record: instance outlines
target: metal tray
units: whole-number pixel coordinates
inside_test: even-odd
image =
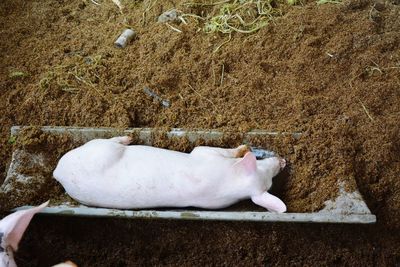
[[[72,216],[98,217],[144,218],[155,219],[200,220],[239,221],[281,222],[326,223],[342,223],[365,224],[376,222],[376,217],[372,214],[358,191],[350,192],[345,192],[346,184],[338,181],[339,195],[336,199],[325,201],[325,208],[317,212],[307,213],[274,213],[266,211],[242,211],[218,210],[214,211],[197,209],[176,209],[168,210],[164,209],[146,210],[124,210],[88,207],[83,205],[75,206],[67,202],[60,205],[46,207],[41,213],[46,214]],[[158,130],[147,128],[135,128],[124,130],[119,130],[111,128],[56,127],[46,126],[40,129],[51,134],[70,134],[74,142],[85,142],[95,138],[101,138],[136,132],[143,144],[151,145],[152,133]],[[36,155],[20,149],[13,152],[12,159],[6,178],[0,190],[6,193],[12,190],[12,179],[17,179],[21,182],[27,181],[32,178],[19,171],[24,167],[19,164],[19,159],[29,157],[31,162],[27,165],[42,167],[46,161],[42,155]],[[211,140],[221,138],[224,133],[213,130],[193,130],[187,131],[180,129],[173,129],[166,133],[169,138],[176,137],[186,137],[190,142],[194,142],[198,139]],[[271,136],[278,139],[283,135],[291,135],[295,138],[300,138],[302,133],[282,133],[257,130],[243,134],[243,143],[248,143],[249,137],[264,136]],[[10,135],[17,137],[20,131],[25,126],[12,126]],[[32,206],[23,206],[15,210],[27,209]]]

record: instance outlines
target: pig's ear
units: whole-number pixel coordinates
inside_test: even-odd
[[[269,211],[281,213],[286,212],[287,209],[285,203],[277,197],[267,192],[265,192],[260,195],[255,196],[251,197],[252,201],[256,204],[265,208],[269,210]]]
[[[257,166],[256,157],[251,152],[247,152],[243,158],[239,161],[234,164],[234,167],[240,171],[241,171],[248,175],[253,174],[256,170]]]
[[[251,197],[251,200],[258,205],[265,208],[270,211],[277,212],[281,213],[286,211],[286,206],[284,202],[275,196],[267,192],[265,192],[260,195],[254,196]]]
[[[39,206],[27,210],[23,210],[15,212],[9,215],[0,221],[0,228],[3,233],[3,240],[0,240],[6,247],[10,246],[15,252],[18,248],[18,244],[21,239],[33,216],[38,212],[39,212],[48,205],[49,201],[47,201]]]

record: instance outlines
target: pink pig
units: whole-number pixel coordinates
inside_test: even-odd
[[[31,220],[35,214],[39,212],[43,209],[48,205],[49,201],[47,201],[39,206],[25,210],[17,211],[7,216],[0,221],[0,267],[17,267],[16,263],[14,259],[14,253],[18,250],[18,245],[21,239]],[[67,262],[52,266],[54,267],[77,267],[77,265],[70,261]]]
[[[224,208],[241,200],[251,198],[254,203],[274,212],[286,212],[286,206],[281,200],[266,191],[272,186],[272,178],[282,170],[286,163],[284,159],[276,157],[257,160],[244,144],[234,149],[226,149],[210,147],[196,147],[190,154],[146,146],[133,145],[127,146],[131,141],[131,137],[125,136],[108,139],[95,139],[65,154],[60,160],[53,174],[56,179],[63,185],[66,191],[71,197],[84,204],[92,206],[125,209],[160,207],[186,207],[190,206],[211,209]]]
[[[14,252],[16,252],[18,248],[18,244],[21,239],[33,216],[38,212],[39,212],[48,205],[48,201],[39,206],[31,209],[18,211],[11,214],[7,216],[0,221],[0,267],[15,267],[17,266],[14,260]]]

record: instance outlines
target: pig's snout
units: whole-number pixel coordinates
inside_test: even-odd
[[[282,158],[277,158],[279,159],[280,169],[283,170],[286,165],[286,160]]]

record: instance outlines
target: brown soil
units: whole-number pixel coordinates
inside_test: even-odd
[[[318,5],[310,1],[301,6],[285,7],[285,14],[255,34],[233,34],[231,40],[213,53],[217,47],[228,39],[228,35],[206,34],[197,30],[203,25],[190,18],[188,25],[174,24],[182,33],[155,22],[158,15],[172,7],[197,14],[214,12],[213,8],[188,8],[180,1],[159,1],[143,16],[143,10],[150,1],[135,1],[121,15],[112,1],[103,1],[101,7],[84,0],[62,1],[4,1],[0,2],[0,94],[0,169],[3,181],[12,150],[9,129],[12,125],[66,125],[89,126],[181,128],[216,128],[226,131],[242,133],[251,129],[262,129],[291,132],[305,132],[300,140],[286,140],[272,146],[293,163],[293,171],[287,183],[285,199],[293,210],[308,211],[321,207],[321,200],[335,195],[333,182],[342,179],[354,180],[378,220],[377,225],[363,226],[264,224],[209,222],[138,221],[42,217],[35,218],[22,243],[18,258],[19,266],[45,266],[69,258],[84,266],[189,265],[366,265],[393,266],[400,264],[399,237],[400,221],[400,129],[398,125],[400,113],[400,8],[397,1],[353,0],[336,5]],[[125,27],[124,23],[131,25],[138,33],[137,38],[123,50],[113,48],[113,42]],[[167,109],[142,91],[146,85],[172,105]],[[38,143],[45,150],[53,148],[52,142]],[[16,70],[29,75],[12,77]],[[236,142],[225,140],[221,146],[230,146]]]

